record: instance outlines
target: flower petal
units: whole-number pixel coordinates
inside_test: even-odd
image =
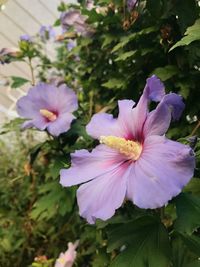
[[[148,113],[148,107],[149,101],[156,101],[156,102],[160,101],[163,97],[165,93],[164,86],[162,82],[154,75],[153,76],[147,79],[146,85],[143,93],[137,105],[133,110],[132,115],[132,132],[134,139],[139,141],[143,138],[142,129],[143,131],[143,126],[147,117]]]
[[[167,139],[165,137],[155,136],[150,136],[145,140],[143,152],[140,159],[132,166],[132,173],[128,180],[128,184],[127,197],[132,200],[134,204],[141,208],[148,208],[152,209],[161,207],[164,205],[175,196],[179,194],[184,186],[189,182],[193,175],[195,164],[195,159],[190,147]]]
[[[39,113],[39,109],[37,105],[37,101],[36,103],[32,101],[29,97],[25,96],[23,96],[18,100],[16,105],[18,114],[22,117],[31,119],[38,115]]]
[[[70,186],[80,184],[96,178],[101,175],[105,174],[110,171],[114,169],[121,164],[124,160],[124,156],[121,155],[116,151],[104,145],[99,145],[89,153],[87,150],[81,150],[74,152],[76,153],[71,154],[72,158],[72,166],[68,169],[63,169],[59,172],[61,177],[60,182],[63,186]]]
[[[94,115],[93,116],[90,122],[87,124],[86,129],[87,133],[91,136],[96,139],[99,139],[101,135],[102,136],[107,136],[111,135],[116,136],[120,136],[121,130],[117,120],[116,118],[115,120],[111,114],[103,113],[98,113]]]
[[[131,138],[131,123],[130,119],[131,113],[133,109],[132,109],[135,103],[131,100],[120,100],[122,101],[118,101],[119,113],[118,119],[114,119],[112,115],[111,114],[103,113],[99,113],[94,115],[89,123],[86,127],[88,134],[95,138],[99,139],[101,135],[102,136],[109,136],[109,135],[122,137],[127,138]]]
[[[181,96],[178,95],[173,93],[169,93],[171,94],[166,95],[163,99],[158,105],[156,109],[149,113],[149,114],[145,123],[144,128],[144,136],[157,135],[162,135],[166,132],[169,127],[171,121],[171,117],[178,120],[185,106],[182,100]]]
[[[54,136],[59,136],[60,134],[68,131],[70,127],[72,120],[76,117],[69,113],[63,113],[65,114],[61,114],[55,121],[51,122],[48,123],[47,129],[50,134]]]
[[[42,116],[38,116],[34,118],[35,119],[29,120],[27,121],[22,124],[22,128],[25,128],[23,129],[28,128],[35,127],[40,130],[43,130],[47,127],[48,123]]]
[[[185,107],[185,105],[182,100],[182,98],[181,96],[174,93],[169,93],[171,94],[168,94],[164,97],[162,102],[166,103],[169,107],[170,109],[171,107],[172,117],[174,120],[178,120],[180,118],[183,111]]]
[[[91,224],[95,223],[96,219],[106,220],[113,216],[115,212],[115,210],[119,208],[122,204],[124,200],[126,192],[127,175],[129,171],[128,163],[124,163],[124,164],[105,174],[104,174],[96,179],[85,184],[80,187],[77,192],[77,198],[79,207],[80,215],[86,219]]]
[[[78,104],[77,97],[74,91],[66,86],[67,85],[63,84],[62,85],[61,84],[57,90],[58,92],[58,99],[59,107],[59,111],[63,113],[66,112],[72,112],[78,109]]]

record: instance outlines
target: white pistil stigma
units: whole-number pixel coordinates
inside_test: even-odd
[[[101,136],[100,139],[100,143],[104,144],[111,148],[115,149],[126,156],[130,159],[134,160],[134,161],[138,159],[139,158],[142,151],[142,145],[139,143],[134,141],[128,140],[127,140],[124,138],[112,136]]]
[[[52,122],[56,120],[57,116],[57,115],[52,112],[47,110],[48,109],[40,109],[40,114],[46,118],[50,121]]]

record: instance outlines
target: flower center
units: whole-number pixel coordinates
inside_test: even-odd
[[[136,160],[140,157],[142,150],[142,145],[139,143],[134,141],[128,140],[127,140],[124,138],[112,136],[101,136],[100,139],[100,143],[104,144],[110,147],[111,148],[115,149],[129,158],[135,161]]]
[[[46,109],[40,109],[40,114],[46,118],[50,121],[52,122],[56,120],[57,119],[57,115],[54,113]]]

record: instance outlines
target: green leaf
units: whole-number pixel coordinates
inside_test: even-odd
[[[124,88],[125,86],[125,81],[120,79],[113,78],[111,79],[105,83],[104,83],[101,85],[110,89],[114,89],[113,88],[117,89]]]
[[[30,82],[30,81],[24,78],[15,76],[11,76],[12,81],[11,86],[11,88],[16,89],[14,88],[18,88],[29,82]]]
[[[185,188],[184,187],[184,192],[190,192],[196,195],[200,196],[200,179],[198,178],[192,178]]]
[[[121,37],[120,42],[116,45],[114,46],[111,52],[112,53],[116,52],[117,51],[122,48],[133,39],[136,37],[137,33],[132,33],[134,34],[129,34],[131,35]]]
[[[61,25],[61,21],[62,20],[58,19],[54,22],[53,26],[56,27]]]
[[[182,193],[182,194],[178,196],[175,200],[176,207],[177,213],[177,219],[175,223],[175,228],[180,232],[191,234],[196,228],[200,226],[200,198],[186,193]]]
[[[191,236],[184,234],[181,233],[180,235],[181,235],[183,241],[188,248],[199,257],[200,257],[200,238],[197,236],[193,235]]]
[[[132,56],[137,52],[135,51],[129,51],[124,53],[123,53],[118,56],[115,60],[116,61],[123,61]]]
[[[185,36],[173,46],[171,48],[169,51],[169,52],[176,48],[176,47],[185,46],[186,46],[195,41],[200,40],[200,19],[199,19],[190,27],[188,27],[185,33]]]
[[[185,267],[200,267],[200,260],[196,260],[198,261],[195,261],[184,266]]]
[[[64,189],[56,182],[57,183],[53,182],[51,184],[47,184],[47,187],[44,185],[45,194],[39,198],[38,199],[35,203],[31,212],[30,216],[32,219],[40,221],[45,219],[49,219],[59,213],[63,216],[67,213],[65,212],[69,212],[71,211],[74,199],[74,193],[73,189],[69,189],[67,193],[65,189]],[[41,187],[41,191],[42,193],[42,189]]]
[[[167,66],[159,68],[157,68],[151,73],[156,75],[163,81],[165,81],[169,79],[178,73],[179,71],[177,67],[173,65],[167,65]]]
[[[101,48],[103,48],[112,43],[112,42],[117,40],[117,37],[113,35],[109,34],[107,34],[103,36],[104,38],[104,42],[103,40]]]
[[[168,234],[165,228],[161,222],[157,218],[150,216],[144,216],[128,223],[122,224],[112,230],[108,235],[108,250],[111,251],[116,248],[121,247],[125,247],[124,251],[119,254],[114,260],[111,264],[111,267],[131,267],[135,266],[140,267],[153,267],[157,266],[162,267],[168,267],[170,263],[171,251],[169,241]]]

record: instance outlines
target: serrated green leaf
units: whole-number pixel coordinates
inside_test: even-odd
[[[57,182],[55,183],[51,183],[51,186],[49,186],[49,189],[51,189],[47,194],[47,192],[36,201],[30,214],[30,217],[35,220],[39,221],[45,219],[49,219],[53,217],[56,213],[61,213],[59,214],[63,215],[71,210],[74,197],[74,195],[73,190],[69,191],[69,189],[67,194],[65,189],[63,189]],[[64,208],[61,206],[65,205],[65,207]]]
[[[120,79],[112,78],[114,79],[111,79],[105,83],[102,84],[102,86],[112,89],[114,88],[117,89],[124,88],[125,86],[125,81]]]
[[[120,42],[116,45],[114,46],[111,52],[112,53],[113,53],[122,48],[133,39],[136,37],[137,33],[132,33],[134,34],[131,34],[127,36],[121,37]]]
[[[186,46],[195,41],[200,40],[200,19],[197,19],[193,26],[188,27],[185,33],[185,36],[173,46],[171,48],[169,51],[169,52],[176,48],[176,47],[185,46]]]
[[[185,188],[184,187],[184,192],[190,192],[196,195],[200,196],[200,178],[192,178]]]
[[[58,19],[54,22],[53,26],[56,27],[61,25],[61,21],[62,20]]]
[[[180,235],[183,240],[183,241],[188,248],[199,257],[200,257],[200,238],[197,236],[193,235],[191,236],[184,234],[181,233]]]
[[[167,66],[159,68],[157,68],[151,73],[156,75],[163,81],[165,81],[169,79],[178,73],[179,71],[177,67],[173,65],[167,65]]]
[[[101,48],[103,48],[112,43],[112,42],[117,40],[117,37],[113,35],[109,34],[107,34],[103,36],[104,42],[103,40]]]
[[[165,228],[158,219],[151,216],[144,216],[131,222],[124,224],[122,224],[111,231],[108,235],[108,246],[109,252],[118,247],[124,246],[124,251],[119,254],[114,260],[111,264],[111,267],[131,267],[135,266],[140,267],[153,267],[157,266],[162,267],[168,267],[170,262],[171,252],[169,242],[168,234]]]
[[[200,260],[196,260],[196,261],[189,263],[183,266],[186,267],[200,267]]]
[[[30,81],[24,78],[15,76],[11,76],[12,81],[11,86],[11,88],[15,89],[20,87],[29,82],[30,82]]]
[[[129,51],[124,53],[123,53],[118,56],[115,60],[116,61],[123,61],[132,56],[137,52],[135,51]]]
[[[180,232],[191,234],[196,228],[200,226],[200,197],[194,196],[187,193],[182,193],[182,194],[178,196],[175,200],[176,207],[177,213],[177,219],[175,223],[175,228]]]

